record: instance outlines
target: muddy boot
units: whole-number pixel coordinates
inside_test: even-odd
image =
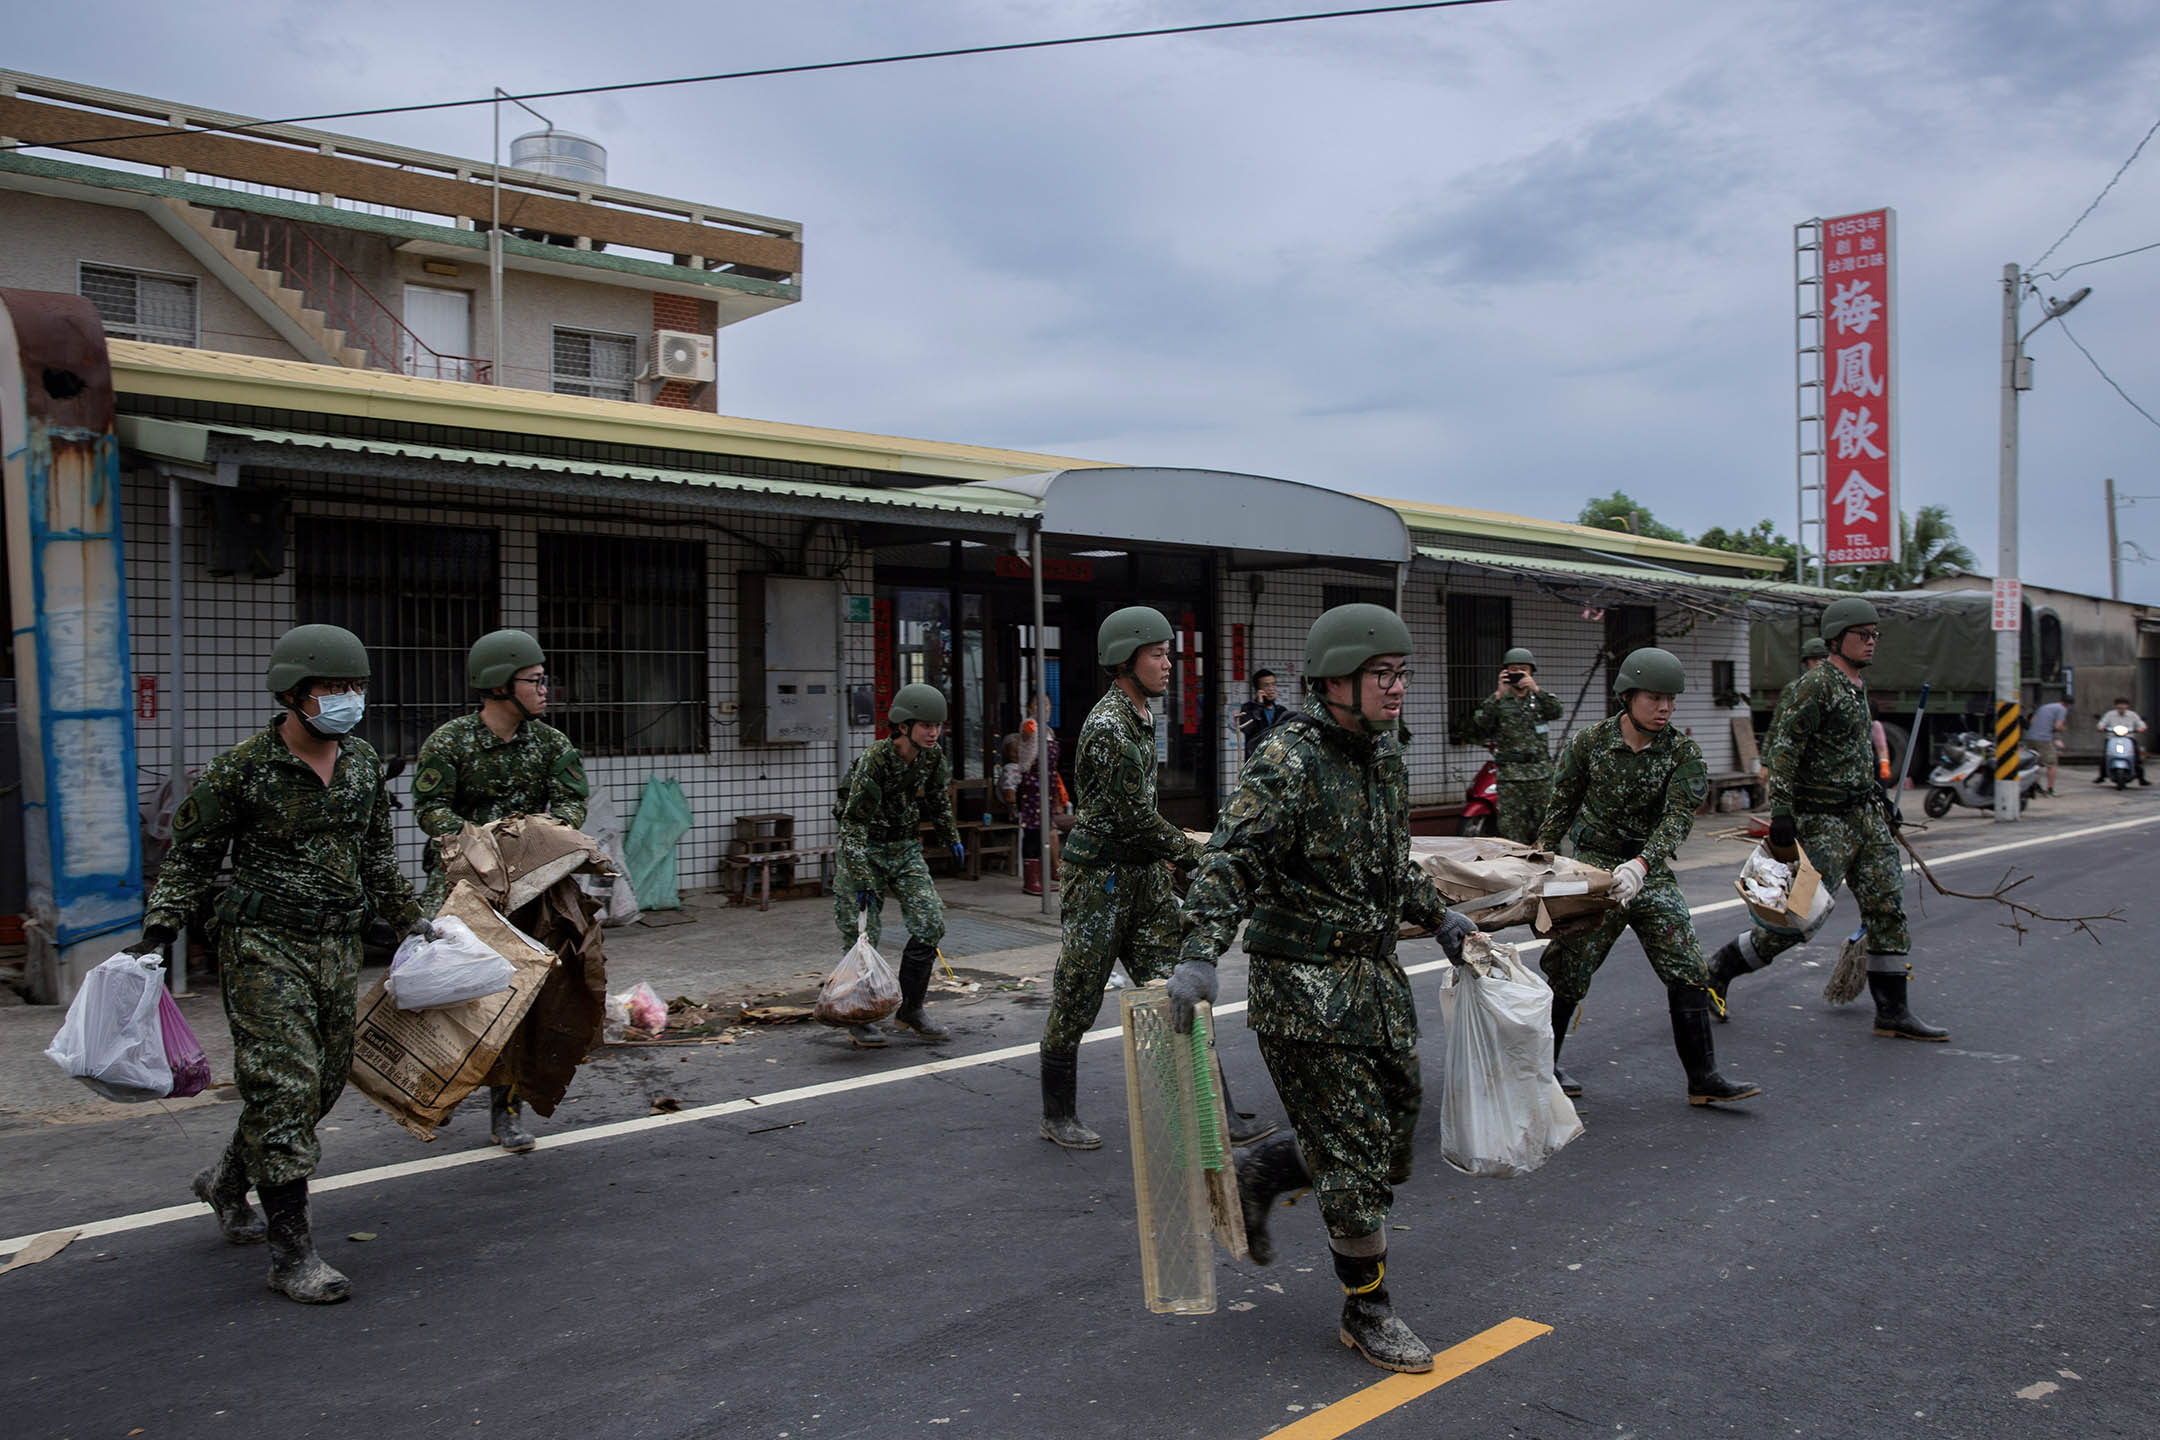
[[[195,1176],[191,1186],[193,1194],[212,1209],[222,1234],[230,1245],[249,1245],[263,1243],[266,1237],[266,1226],[262,1217],[247,1200],[248,1182],[236,1142],[230,1142],[218,1160]]]
[[[257,1187],[268,1215],[267,1227],[271,1258],[268,1287],[294,1300],[305,1304],[328,1304],[346,1300],[352,1291],[349,1279],[319,1258],[311,1238],[306,1180]]]
[[[1716,998],[1715,1010],[1720,1024],[1729,1021],[1727,992],[1732,981],[1758,967],[1750,963],[1748,936],[1742,935],[1727,942],[1711,959],[1708,966],[1709,988]]]
[[[924,1004],[937,956],[936,945],[911,937],[903,952],[898,976],[902,995],[901,1005],[893,1016],[894,1025],[913,1031],[924,1043],[939,1043],[950,1039],[948,1031],[930,1022],[924,1015]]]
[[[1239,1112],[1232,1097],[1226,1075],[1221,1075],[1222,1090],[1221,1097],[1227,1118],[1230,1144],[1235,1148],[1242,1148],[1256,1143],[1274,1133],[1279,1128],[1276,1122],[1259,1118]]]
[[[1583,1088],[1579,1081],[1568,1075],[1559,1065],[1559,1057],[1566,1034],[1576,1009],[1576,1003],[1555,998],[1553,1005],[1553,1045],[1554,1061],[1553,1074],[1567,1098],[1576,1099],[1583,1095]]]
[[[1951,1037],[1947,1030],[1929,1025],[1913,1015],[1908,1005],[1909,966],[1904,973],[1868,973],[1868,986],[1876,1007],[1874,1033],[1878,1036],[1944,1043]]]
[[[1730,1081],[1717,1072],[1711,1035],[1711,998],[1707,989],[1685,988],[1667,992],[1675,1046],[1687,1076],[1688,1098],[1691,1105],[1733,1102],[1759,1096],[1761,1086]]]
[[[1233,1157],[1249,1254],[1255,1264],[1271,1264],[1274,1252],[1268,1229],[1269,1213],[1280,1196],[1295,1195],[1309,1189],[1313,1183],[1293,1134],[1277,1135]]]
[[[1333,1264],[1346,1295],[1338,1336],[1344,1345],[1357,1349],[1370,1364],[1382,1369],[1402,1373],[1427,1373],[1435,1367],[1432,1352],[1394,1312],[1385,1285],[1385,1255],[1350,1256],[1332,1252]]]
[[[889,1043],[885,1035],[869,1025],[848,1026],[848,1036],[852,1046],[858,1048],[884,1048]]]
[[[536,1144],[535,1138],[523,1128],[520,1118],[520,1107],[515,1098],[514,1086],[491,1086],[491,1142],[512,1153],[523,1153],[532,1150]]]
[[[1079,1122],[1076,1115],[1077,1051],[1055,1051],[1043,1048],[1039,1053],[1043,1114],[1039,1134],[1066,1149],[1091,1150],[1101,1147],[1101,1136]]]

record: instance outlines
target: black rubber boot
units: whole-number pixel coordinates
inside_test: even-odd
[[[1911,1013],[1908,1003],[1909,973],[1872,973],[1868,975],[1869,990],[1876,1006],[1874,1033],[1878,1036],[1933,1042],[1947,1042],[1951,1032],[1923,1022]]]
[[[885,1035],[872,1026],[864,1025],[848,1026],[848,1034],[851,1045],[857,1048],[885,1048],[889,1043]]]
[[[211,1207],[225,1240],[232,1245],[250,1245],[264,1243],[266,1236],[265,1220],[247,1200],[248,1181],[238,1152],[237,1141],[229,1142],[219,1159],[194,1177],[191,1188],[195,1197]]]
[[[1232,1146],[1240,1148],[1251,1145],[1273,1134],[1279,1128],[1277,1122],[1241,1114],[1232,1097],[1226,1074],[1220,1077],[1222,1089],[1221,1097],[1228,1122],[1229,1139]]]
[[[1282,1134],[1271,1138],[1233,1157],[1249,1254],[1255,1264],[1271,1264],[1274,1253],[1268,1230],[1269,1212],[1281,1195],[1294,1195],[1310,1188],[1312,1181],[1294,1135]]]
[[[1400,1373],[1427,1373],[1435,1367],[1432,1352],[1399,1317],[1395,1316],[1385,1284],[1385,1256],[1359,1257],[1332,1253],[1335,1269],[1346,1295],[1338,1336],[1343,1344],[1356,1349],[1372,1366]]]
[[[536,1139],[522,1127],[520,1117],[521,1109],[516,1100],[513,1086],[491,1086],[491,1142],[512,1153],[530,1152],[536,1145]]]
[[[1564,1039],[1577,1007],[1575,1002],[1562,1001],[1555,998],[1553,1005],[1553,1026],[1554,1078],[1560,1085],[1564,1094],[1571,1099],[1580,1098],[1583,1094],[1583,1086],[1559,1066],[1559,1057]]]
[[[352,1289],[348,1278],[319,1258],[311,1238],[306,1180],[257,1187],[268,1215],[267,1232],[271,1256],[268,1287],[293,1300],[308,1304],[333,1304],[349,1298]]]
[[[1708,990],[1689,988],[1667,992],[1675,1046],[1686,1072],[1689,1104],[1698,1105],[1733,1102],[1759,1096],[1762,1087],[1726,1080],[1716,1069],[1710,1022],[1711,1000]]]
[[[903,952],[898,974],[902,997],[901,1005],[893,1016],[894,1024],[912,1031],[924,1043],[939,1043],[949,1039],[949,1032],[933,1024],[925,1017],[923,1008],[937,956],[937,947],[933,944],[911,937]]]
[[[1076,1115],[1077,1051],[1053,1051],[1039,1050],[1043,1114],[1039,1132],[1042,1137],[1066,1149],[1093,1150],[1102,1146],[1101,1136],[1080,1123]]]
[[[1708,965],[1709,987],[1716,997],[1716,1014],[1720,1023],[1729,1023],[1728,1004],[1728,990],[1731,983],[1740,976],[1750,972],[1751,968],[1741,948],[1741,937],[1735,937],[1718,950]]]

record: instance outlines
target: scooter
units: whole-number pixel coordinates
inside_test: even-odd
[[[1992,745],[1989,738],[1976,731],[1965,731],[1952,736],[1928,778],[1929,789],[1922,806],[1928,818],[1940,819],[1958,805],[1979,809],[1993,809]],[[2035,748],[2023,747],[2019,753],[2018,789],[2021,801],[2030,798],[2041,786],[2043,778]]]
[[[1476,774],[1467,790],[1458,832],[1463,837],[1491,835],[1497,822],[1497,764],[1490,758]]]
[[[2125,724],[2117,724],[2107,728],[2101,770],[2102,779],[2111,780],[2118,790],[2125,788],[2137,775],[2138,758],[2136,745],[2131,728]]]

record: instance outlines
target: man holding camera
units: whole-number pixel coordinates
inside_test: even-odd
[[[1561,701],[1541,691],[1536,680],[1536,658],[1529,649],[1517,647],[1506,651],[1496,692],[1473,711],[1470,721],[1471,735],[1495,749],[1497,768],[1497,834],[1522,844],[1534,844],[1536,832],[1550,800],[1552,781],[1549,724],[1565,712]]]

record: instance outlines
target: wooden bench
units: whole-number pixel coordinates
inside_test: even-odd
[[[951,781],[948,792],[967,857],[963,871],[969,879],[980,881],[986,856],[1001,859],[1006,874],[1018,874],[1020,864],[1021,828],[1016,822],[993,819],[986,824],[982,816],[994,813],[988,779],[982,778]],[[944,853],[934,836],[925,831],[925,854],[935,858]]]
[[[808,848],[799,850],[771,851],[721,857],[722,867],[743,872],[743,892],[738,903],[747,904],[751,885],[750,871],[755,870],[759,910],[769,910],[772,869],[775,864],[791,866],[814,861],[818,864],[820,888],[829,888],[833,877],[833,848]]]
[[[1753,808],[1761,803],[1761,782],[1754,772],[1732,772],[1710,776],[1708,793],[1701,813],[1714,813],[1718,811],[1720,798],[1726,793],[1735,790],[1747,791],[1749,798],[1748,808]]]

